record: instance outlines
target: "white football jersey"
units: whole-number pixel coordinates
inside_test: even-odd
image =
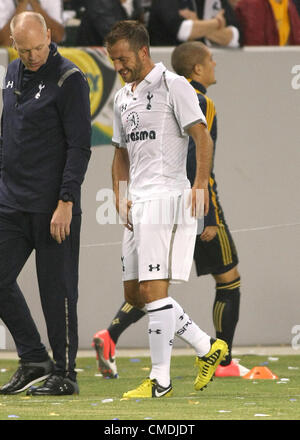
[[[112,142],[115,147],[127,148],[130,162],[129,183],[129,194],[132,200],[147,200],[162,197],[166,194],[182,192],[191,186],[186,174],[186,165],[188,142],[188,136],[187,129],[193,125],[201,122],[206,125],[206,120],[200,108],[198,99],[195,91],[185,78],[169,71],[159,62],[132,92],[132,84],[127,84],[117,92],[115,97],[114,110],[113,135]]]

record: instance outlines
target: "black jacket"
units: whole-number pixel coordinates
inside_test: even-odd
[[[117,21],[131,19],[135,20],[142,19],[143,9],[141,6],[141,0],[134,0],[134,11],[131,17],[128,16],[126,11],[122,6],[120,0],[86,0],[86,11],[81,21],[77,36],[77,45],[82,46],[103,46],[105,37],[110,31],[113,26]]]
[[[26,212],[47,213],[53,212],[62,196],[67,193],[74,199],[73,214],[80,213],[80,192],[90,156],[91,134],[89,91],[87,80],[75,65],[57,52],[56,46],[52,44],[47,62],[23,84],[22,80],[24,67],[20,59],[16,59],[8,67],[3,94],[3,109],[1,125],[2,126],[0,144],[1,148],[0,163],[0,204]]]
[[[152,0],[152,3],[148,27],[151,45],[156,46],[173,46],[180,43],[177,39],[177,34],[181,24],[185,20],[178,13],[179,9],[190,6],[190,10],[192,3],[188,0]],[[240,28],[238,21],[232,8],[227,0],[221,0],[222,6],[225,12],[225,16],[227,25],[231,25]],[[202,19],[204,7],[204,0],[195,0],[199,19]]]

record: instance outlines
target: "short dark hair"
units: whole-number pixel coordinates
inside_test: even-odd
[[[202,42],[196,41],[192,41],[183,43],[177,46],[174,50],[171,57],[171,63],[174,70],[178,75],[181,75],[187,78],[192,74],[194,66],[197,64],[203,64],[204,60],[208,53],[208,48]]]
[[[108,35],[106,36],[105,41],[106,46],[112,46],[121,40],[127,40],[131,48],[135,50],[138,50],[145,46],[150,50],[150,43],[148,31],[144,25],[137,21],[131,20],[124,20],[116,23],[112,28]]]

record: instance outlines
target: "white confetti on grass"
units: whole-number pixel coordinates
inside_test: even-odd
[[[289,382],[291,380],[288,378],[281,378],[280,380],[275,383],[280,384],[285,384]]]
[[[113,402],[113,399],[109,398],[108,399],[104,399],[103,398],[102,403],[108,403]]]

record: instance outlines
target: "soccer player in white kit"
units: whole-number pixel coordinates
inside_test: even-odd
[[[116,147],[112,168],[113,187],[116,198],[116,207],[125,224],[122,251],[122,258],[124,293],[126,301],[137,307],[145,304],[149,319],[148,331],[152,366],[150,376],[137,388],[124,393],[123,397],[161,397],[171,395],[170,364],[174,335],[180,324],[182,309],[174,299],[168,296],[169,283],[173,281],[188,281],[192,264],[197,228],[197,219],[201,214],[201,204],[207,215],[209,199],[207,190],[211,164],[212,147],[204,116],[200,108],[196,94],[186,79],[168,71],[162,63],[154,64],[150,56],[148,32],[144,26],[134,21],[121,21],[114,26],[106,39],[107,50],[115,68],[126,84],[115,96],[112,144]],[[215,370],[227,352],[227,343],[218,339],[213,339],[190,320],[191,331],[194,343],[197,347],[197,362],[199,369],[194,385],[196,390],[202,390],[212,378]],[[197,151],[197,171],[194,185],[191,189],[186,174],[188,135],[193,137]],[[128,193],[122,191],[123,184],[128,185]],[[200,200],[199,193],[203,195],[203,204]]]

